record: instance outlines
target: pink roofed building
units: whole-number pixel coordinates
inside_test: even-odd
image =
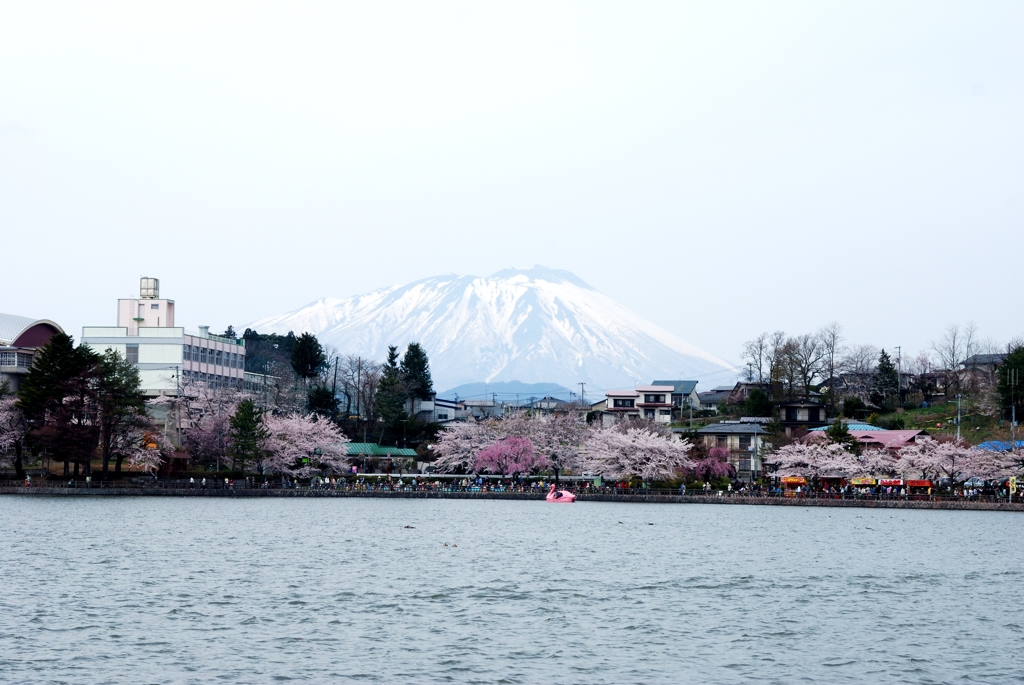
[[[928,435],[922,430],[864,430],[850,429],[849,433],[866,449],[884,449],[896,450],[914,443],[920,437]],[[802,438],[802,442],[818,441],[827,439],[827,434],[822,431],[812,431]]]

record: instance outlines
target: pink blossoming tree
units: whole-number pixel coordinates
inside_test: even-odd
[[[264,448],[265,456],[262,463],[257,464],[261,471],[299,477],[310,477],[330,468],[338,472],[345,471],[347,464],[348,440],[331,421],[316,414],[306,415],[291,414],[287,415],[264,415],[264,422],[267,432]]]
[[[440,472],[471,471],[475,465],[478,452],[493,444],[500,438],[492,421],[478,422],[472,420],[447,425],[440,433],[433,451],[437,458],[434,462],[435,469]]]
[[[930,437],[921,437],[914,443],[899,450],[898,455],[901,461],[905,463],[906,471],[936,480],[945,478],[949,480],[950,486],[954,488],[963,484],[967,480],[973,478],[991,479],[1003,474],[993,454],[979,449],[961,441],[940,442]]]
[[[799,476],[809,478],[834,477],[849,477],[857,474],[864,469],[856,455],[846,450],[844,445],[838,443],[826,444],[814,442],[809,444],[797,443],[784,446],[774,451],[770,457],[771,461],[777,464],[777,469],[772,475],[780,477],[791,476]]]
[[[717,478],[735,476],[735,468],[728,462],[729,449],[716,447],[710,449],[707,458],[693,460],[689,471],[695,477],[701,480],[711,480]]]
[[[181,398],[172,398],[172,405],[167,411],[181,423],[182,446],[189,454],[193,461],[203,464],[220,464],[227,461],[232,449],[230,421],[244,395],[236,389],[215,387],[202,382],[190,381],[183,384]]]
[[[14,466],[18,480],[24,479],[25,475],[23,459],[24,443],[26,431],[25,417],[16,405],[16,396],[2,396],[0,400],[0,460],[10,463]]]
[[[477,453],[474,466],[475,471],[507,476],[530,473],[549,466],[551,462],[545,456],[536,454],[530,438],[511,436],[501,439]]]
[[[648,480],[674,477],[679,470],[693,467],[688,455],[692,446],[689,441],[663,437],[645,428],[629,428],[624,431],[609,429],[596,430],[591,433],[583,451],[581,467],[583,471],[599,474],[614,479],[637,477]]]

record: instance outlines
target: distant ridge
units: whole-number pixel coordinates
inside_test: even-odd
[[[343,299],[322,299],[291,312],[262,319],[247,325],[261,333],[311,332],[344,353],[358,354],[382,360],[391,344],[404,348],[412,340],[421,343],[429,354],[435,387],[452,388],[466,383],[520,380],[525,383],[555,382],[571,390],[583,381],[589,389],[631,387],[635,383],[679,375],[717,385],[737,377],[731,364],[694,346],[641,317],[568,272],[535,265],[532,269],[506,269],[486,278],[454,275],[438,276]]]
[[[460,400],[473,399],[490,399],[495,396],[498,401],[505,401],[514,400],[527,401],[532,397],[539,399],[548,396],[565,400],[574,399],[577,392],[556,383],[525,383],[518,381],[499,382],[485,383],[481,382],[464,384],[443,392],[438,392],[438,397],[453,399],[457,396]]]

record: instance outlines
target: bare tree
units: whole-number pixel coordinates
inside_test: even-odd
[[[915,376],[919,376],[931,373],[934,369],[934,363],[930,355],[925,351],[921,351],[916,356],[909,358],[905,364],[905,372]]]
[[[379,362],[356,355],[350,355],[339,361],[338,381],[339,389],[346,397],[345,415],[358,417],[359,420],[372,423],[377,418],[374,412],[374,401],[383,368]]]
[[[796,367],[795,371],[799,381],[799,391],[804,399],[810,396],[810,389],[814,382],[821,374],[824,352],[819,336],[812,334],[803,334],[793,339],[793,361]]]
[[[799,353],[797,349],[798,344],[795,338],[787,338],[776,352],[774,362],[773,385],[781,386],[782,395],[787,399],[793,399],[798,395],[801,382],[799,358]]]
[[[768,337],[764,355],[768,373],[767,377],[768,381],[774,384],[781,381],[781,376],[779,366],[785,353],[784,349],[786,344],[786,335],[784,331],[779,330],[774,332]]]
[[[941,339],[932,342],[932,347],[938,356],[940,362],[947,374],[950,382],[958,393],[962,390],[966,370],[963,363],[977,353],[978,340],[976,324],[970,322],[964,328],[957,324],[948,325]]]
[[[836,320],[823,327],[818,333],[817,337],[822,351],[821,372],[830,385],[828,392],[828,404],[834,412],[835,405],[834,387],[841,357],[844,351],[842,327]]]
[[[839,369],[842,373],[853,374],[860,376],[872,375],[880,353],[880,348],[870,344],[863,344],[854,346],[848,347],[839,364]]]
[[[768,355],[769,333],[763,332],[754,339],[744,343],[744,347],[743,358],[748,361],[748,381],[756,381],[763,384],[765,381],[765,366],[767,362]]]

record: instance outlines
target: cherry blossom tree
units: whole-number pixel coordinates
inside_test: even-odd
[[[226,461],[232,447],[230,421],[243,397],[242,393],[234,389],[226,388],[217,388],[201,382],[188,382],[183,388],[182,398],[173,398],[174,405],[168,415],[175,414],[182,425],[182,445],[194,461],[206,464],[216,463],[218,467],[222,460]]]
[[[590,432],[583,413],[579,411],[570,411],[547,417],[542,417],[530,422],[529,436],[537,451],[547,458],[555,472],[556,483],[563,470],[574,470],[579,467],[581,450]]]
[[[662,437],[644,428],[629,428],[624,432],[611,428],[592,431],[584,448],[581,469],[612,478],[627,478],[637,476],[645,480],[673,477],[677,471],[693,466],[687,455],[692,446],[689,440],[680,440]]]
[[[441,432],[433,450],[437,457],[433,465],[438,472],[469,471],[473,469],[479,451],[495,443],[500,438],[492,421],[479,422],[470,420],[447,425]]]
[[[1006,451],[993,453],[990,458],[992,462],[999,471],[1001,476],[1010,477],[1011,476],[1020,478],[1024,473],[1024,450],[1016,448]]]
[[[13,465],[18,479],[24,479],[25,475],[23,457],[26,426],[24,415],[16,405],[16,396],[2,396],[0,400],[0,459]]]
[[[849,477],[863,469],[855,454],[848,452],[842,444],[822,444],[818,442],[807,443],[796,443],[784,446],[774,451],[771,458],[778,465],[774,475],[781,477],[786,476],[799,476],[809,478],[834,477]]]
[[[906,477],[912,473],[912,465],[905,461],[900,459],[894,451],[882,448],[872,448],[864,451],[858,458],[859,468],[853,471],[850,475],[864,477]]]
[[[692,466],[689,470],[692,475],[701,480],[710,480],[722,477],[730,477],[735,475],[735,469],[728,461],[729,449],[716,447],[710,449],[707,458],[692,460]]]
[[[551,464],[547,457],[535,453],[533,445],[529,438],[510,436],[499,440],[486,448],[478,451],[475,461],[474,467],[477,472],[483,471],[504,476],[533,472],[538,469],[545,468]]]
[[[262,471],[301,477],[309,477],[330,468],[341,473],[347,466],[348,440],[336,425],[327,419],[314,414],[308,415],[291,414],[287,415],[265,415],[264,419],[267,435],[264,445],[265,456],[262,464],[258,464]]]
[[[139,423],[129,430],[124,431],[124,436],[114,448],[113,454],[119,465],[123,460],[131,467],[142,467],[144,471],[151,473],[157,471],[163,464],[173,456],[174,448],[170,441],[160,432],[147,421]]]
[[[951,490],[971,478],[989,479],[1002,475],[999,465],[993,454],[972,446],[963,441],[951,441],[941,442],[929,437],[920,437],[915,443],[902,448],[898,452],[899,459],[905,463],[905,469],[935,480],[945,478],[949,480]]]
[[[166,461],[174,456],[174,446],[152,421],[145,407],[140,410],[125,411],[121,419],[121,427],[116,433],[112,433],[109,439],[109,453],[115,464],[115,474],[121,474],[122,465],[126,463],[131,467],[141,467],[148,472],[156,471]]]

